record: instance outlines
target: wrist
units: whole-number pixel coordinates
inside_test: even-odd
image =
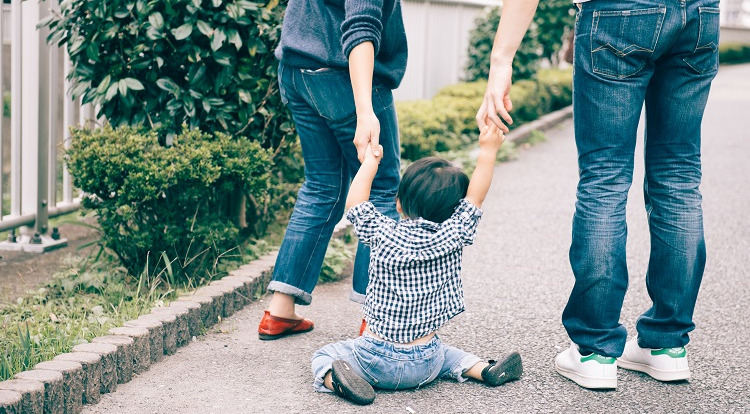
[[[356,105],[356,113],[358,117],[363,117],[370,116],[374,115],[374,111],[371,102],[370,104],[362,105]]]
[[[514,54],[512,54],[501,52],[497,53],[493,52],[490,58],[491,68],[493,67],[512,66],[513,61],[514,57]]]
[[[493,163],[495,159],[498,151],[498,148],[490,147],[480,147],[479,155],[477,160],[490,159],[491,159]]]

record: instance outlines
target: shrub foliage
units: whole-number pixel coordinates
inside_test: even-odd
[[[567,0],[548,0],[540,2],[533,20],[516,54],[513,64],[513,74],[514,80],[531,79],[539,68],[541,59],[547,59],[553,63],[557,62],[556,56],[563,44],[564,35],[572,29],[574,21],[574,15],[572,11],[572,3]],[[487,79],[490,66],[490,57],[494,40],[500,20],[501,7],[489,8],[475,20],[475,29],[471,32],[466,72],[467,80],[472,81]]]
[[[474,82],[462,83],[445,87],[432,100],[401,102],[397,103],[402,151],[402,157],[407,160],[414,160],[440,152],[455,150],[470,142],[476,142],[478,132],[475,119],[476,111],[481,105],[487,85],[485,79]],[[536,119],[549,112],[572,104],[572,72],[568,70],[550,69],[541,69],[534,79],[514,82],[511,91],[514,107],[511,113],[514,122],[511,128]]]
[[[175,137],[173,145],[168,147],[160,144],[156,132],[143,132],[127,126],[116,130],[108,125],[98,129],[75,130],[70,150],[65,156],[76,186],[87,193],[83,207],[96,209],[104,241],[133,275],[146,269],[151,273],[159,261],[163,267],[162,253],[166,253],[172,268],[189,274],[191,269],[201,269],[204,261],[215,259],[238,244],[238,229],[229,218],[227,202],[229,194],[237,192],[258,196],[265,192],[269,174],[266,167],[270,159],[269,151],[262,148],[259,143],[233,139],[225,133],[208,134],[186,129]]]
[[[84,103],[99,104],[99,114],[115,125],[136,125],[159,126],[178,133],[184,124],[208,131],[220,131],[247,136],[274,135],[273,118],[277,116],[276,64],[272,52],[280,33],[279,23],[283,9],[278,0],[266,1],[224,0],[94,0],[67,0],[41,24],[50,27],[49,42],[66,47],[72,62],[71,78],[73,97],[82,97]]]
[[[241,234],[261,236],[270,222],[290,207],[302,176],[299,148],[291,119],[279,96],[274,49],[279,37],[285,2],[277,0],[66,0],[41,25],[50,27],[49,42],[67,48],[73,66],[70,75],[73,96],[98,107],[98,115],[115,127],[94,131],[77,131],[67,156],[77,187],[92,195],[85,205],[96,210],[105,236],[105,245],[115,251],[129,270],[137,272],[145,265],[147,255],[167,251],[184,262],[196,252],[206,251],[214,255],[237,244],[238,195],[245,195],[248,230]],[[230,202],[234,217],[227,214]]]

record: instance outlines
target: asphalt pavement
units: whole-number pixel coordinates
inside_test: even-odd
[[[620,370],[617,391],[589,391],[555,373],[552,359],[570,343],[559,319],[574,280],[567,259],[577,179],[576,153],[571,120],[566,121],[546,133],[548,140],[520,153],[517,160],[497,166],[476,243],[464,251],[464,282],[467,310],[439,331],[443,341],[487,358],[497,358],[515,349],[522,354],[525,372],[520,380],[494,389],[475,382],[458,383],[439,380],[419,390],[392,392],[378,391],[374,404],[361,408],[334,396],[313,392],[310,359],[314,351],[328,343],[357,335],[361,317],[359,306],[348,301],[351,279],[317,287],[311,307],[300,307],[298,312],[315,320],[316,328],[310,333],[268,342],[258,340],[256,329],[269,296],[227,319],[212,331],[105,397],[99,404],[85,408],[84,413],[373,413],[605,413],[709,413],[750,412],[750,359],[747,354],[750,341],[750,103],[750,65],[723,67],[713,85],[703,124],[703,190],[708,261],[694,319],[697,326],[687,347],[693,374],[690,382],[663,384],[639,373]],[[650,306],[645,284],[649,242],[642,192],[643,162],[639,151],[628,205],[630,286],[620,319],[633,336],[636,318]]]

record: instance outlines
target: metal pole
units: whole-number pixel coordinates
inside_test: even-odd
[[[36,40],[39,55],[38,66],[39,70],[38,79],[38,97],[39,111],[37,119],[38,125],[38,136],[37,147],[38,155],[37,162],[38,168],[37,181],[36,216],[35,231],[40,234],[48,233],[48,209],[53,195],[48,193],[50,173],[49,169],[50,145],[51,138],[50,134],[51,126],[50,122],[51,116],[50,95],[51,62],[49,49],[46,43],[46,38],[49,30],[45,27],[37,29]],[[37,22],[48,15],[48,2],[38,2]]]
[[[3,132],[5,112],[4,79],[4,58],[5,44],[4,33],[5,29],[4,20],[4,11],[5,7],[4,2],[0,4],[0,98],[2,98],[2,113],[0,113],[0,220],[1,222],[4,215],[4,207],[3,203],[4,199],[4,182],[3,178],[4,170],[4,139]]]
[[[70,132],[70,128],[77,123],[75,109],[76,102],[68,95],[71,87],[71,83],[68,79],[68,75],[72,68],[72,64],[66,51],[63,51],[64,59],[64,99],[63,110],[64,114],[63,147],[66,151],[70,146],[72,137]],[[67,204],[72,202],[73,196],[72,180],[66,163],[63,163],[63,202]]]
[[[11,74],[11,199],[11,215],[18,216],[22,215],[21,202],[21,161],[22,119],[22,53],[23,49],[22,44],[22,0],[12,0],[12,13],[11,62],[12,63]]]
[[[52,45],[45,48],[49,51],[49,83],[48,87],[49,95],[49,117],[48,121],[49,125],[48,160],[48,188],[47,192],[48,204],[47,210],[57,205],[57,148],[58,138],[60,135],[58,117],[60,108],[58,103],[61,84],[57,81],[60,75],[59,67],[60,63],[59,47]],[[42,37],[46,39],[46,35]]]

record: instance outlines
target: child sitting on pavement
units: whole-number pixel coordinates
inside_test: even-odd
[[[315,391],[332,392],[357,404],[369,404],[376,398],[373,387],[391,390],[418,388],[438,378],[450,378],[463,382],[470,378],[495,386],[519,378],[522,372],[522,363],[519,353],[513,352],[501,361],[484,362],[478,357],[462,350],[443,344],[436,332],[451,318],[464,311],[464,300],[460,272],[463,246],[472,244],[482,212],[480,208],[490,187],[497,152],[505,137],[494,124],[481,132],[479,158],[471,180],[458,168],[439,158],[431,157],[416,161],[406,169],[398,191],[397,208],[405,218],[397,222],[383,215],[368,201],[372,182],[381,158],[374,155],[371,147],[367,148],[365,159],[352,182],[346,203],[347,215],[360,241],[371,247],[370,278],[363,307],[366,323],[363,335],[357,338],[327,345],[316,352],[312,359]]]

